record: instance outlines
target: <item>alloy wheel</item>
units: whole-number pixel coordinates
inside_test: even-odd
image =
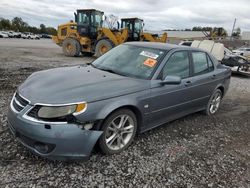
[[[135,124],[131,116],[127,115],[120,115],[114,118],[109,124],[107,128],[107,130],[105,134],[105,141],[108,148],[113,151],[120,150],[127,145],[133,136],[135,129]]]
[[[221,101],[221,97],[222,97],[220,93],[218,92],[216,93],[215,94],[212,99],[210,105],[209,110],[211,114],[215,114],[213,113],[217,112],[218,109],[220,105]]]

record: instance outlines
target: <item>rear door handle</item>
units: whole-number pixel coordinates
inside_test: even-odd
[[[187,86],[191,85],[193,83],[190,81],[186,81],[184,85]]]

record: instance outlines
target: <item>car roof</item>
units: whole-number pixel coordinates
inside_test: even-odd
[[[137,46],[144,47],[154,48],[155,49],[166,50],[168,51],[174,49],[193,50],[197,51],[201,51],[205,52],[204,50],[197,48],[195,48],[187,46],[178,45],[166,43],[156,42],[125,42],[127,43],[123,43],[125,44]]]

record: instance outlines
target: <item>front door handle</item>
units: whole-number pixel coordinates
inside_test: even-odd
[[[184,85],[187,87],[188,86],[192,84],[192,82],[190,81],[186,81]]]
[[[211,77],[211,79],[215,79],[216,77],[216,75],[214,73]]]

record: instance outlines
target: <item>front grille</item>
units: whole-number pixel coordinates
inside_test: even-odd
[[[18,111],[16,112],[21,112],[29,103],[29,101],[28,101],[22,97],[21,97],[17,92],[13,98],[12,103],[14,110]]]
[[[17,92],[15,96],[17,100],[18,102],[19,100],[19,103],[23,106],[27,106],[29,103],[27,100],[22,97],[21,97]]]
[[[30,112],[29,110],[29,113],[27,115],[36,119],[40,119],[38,117],[38,112],[41,107],[42,106],[35,106],[35,108],[34,106]]]

